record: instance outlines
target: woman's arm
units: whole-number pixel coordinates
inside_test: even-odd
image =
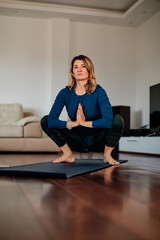
[[[48,118],[48,127],[51,128],[66,128],[67,124],[67,121],[65,121],[59,120],[59,117],[62,111],[65,104],[65,96],[67,93],[67,89],[62,89],[57,96],[53,105],[50,111]]]
[[[64,106],[65,106],[65,101],[68,89],[66,88],[64,89],[62,89],[57,96],[50,112],[48,118],[48,127],[51,128],[59,128],[61,129],[66,128],[70,129],[74,127],[76,127],[80,125],[78,122],[79,121],[68,121],[70,122],[60,120],[59,117],[62,111]]]
[[[80,103],[79,105],[77,113],[77,120],[80,125],[85,127],[94,128],[112,128],[113,122],[113,113],[112,108],[107,95],[104,89],[102,88],[100,88],[97,94],[98,94],[97,99],[99,110],[100,110],[101,118],[100,118],[96,120],[91,121],[87,121],[86,122],[85,117],[82,106]]]
[[[98,97],[98,104],[100,111],[102,117],[100,119],[94,120],[93,120],[92,124],[93,128],[112,128],[113,122],[113,113],[111,105],[108,97],[104,89],[102,87],[100,90],[99,88]]]

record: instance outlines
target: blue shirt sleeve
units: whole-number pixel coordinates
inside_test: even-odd
[[[100,119],[94,120],[93,119],[92,126],[94,128],[112,128],[113,124],[113,113],[111,105],[109,101],[109,99],[104,89],[102,88],[100,88],[98,92],[98,104],[101,114],[102,117]]]
[[[59,120],[59,117],[62,111],[64,106],[65,106],[65,100],[66,90],[68,89],[64,88],[66,89],[62,89],[57,96],[53,105],[49,114],[48,119],[48,127],[51,128],[66,128],[67,122],[68,121],[65,121]]]

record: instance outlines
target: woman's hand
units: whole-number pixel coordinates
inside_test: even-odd
[[[77,116],[77,124],[85,127],[92,128],[92,121],[86,121],[85,115],[84,114],[83,109],[81,104],[78,105]]]
[[[79,102],[77,113],[77,121],[79,125],[83,125],[83,124],[85,121],[85,117],[82,106]]]

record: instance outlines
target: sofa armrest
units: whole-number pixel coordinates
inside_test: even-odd
[[[33,122],[40,122],[41,118],[38,116],[28,116],[30,117],[26,117],[19,120],[11,124],[14,125],[23,127],[27,124]]]

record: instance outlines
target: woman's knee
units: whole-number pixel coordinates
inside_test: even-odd
[[[48,127],[48,115],[45,115],[41,120],[41,125],[43,129],[47,127]]]
[[[117,114],[115,114],[113,118],[113,128],[120,129],[124,129],[124,120],[121,115]]]

